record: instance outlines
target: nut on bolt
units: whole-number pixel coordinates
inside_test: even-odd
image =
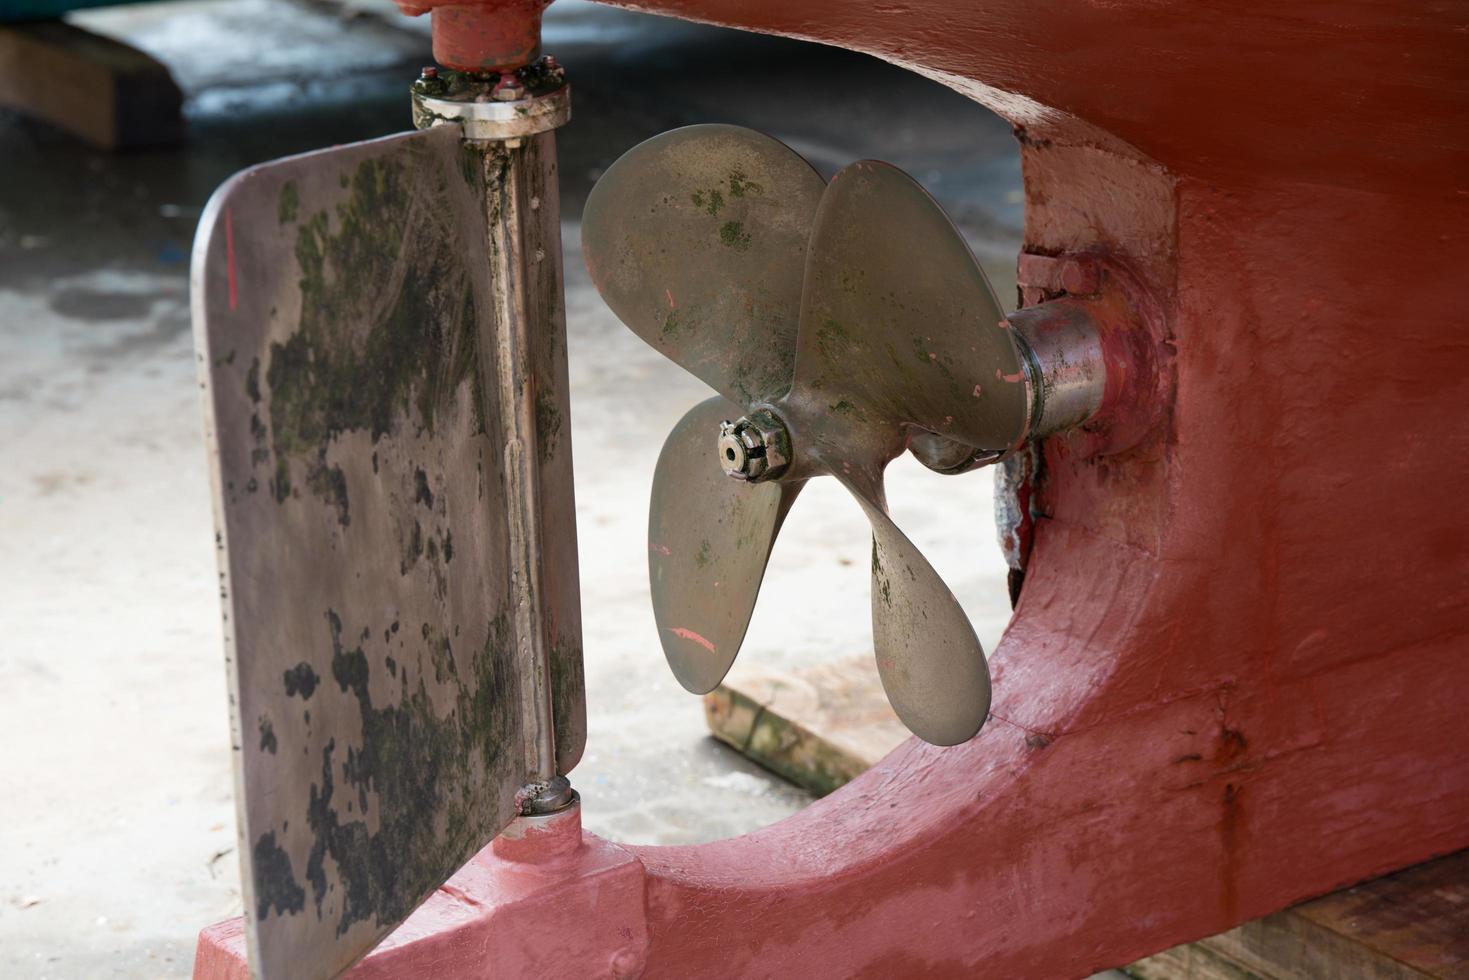
[[[774,414],[766,410],[758,410],[733,422],[722,422],[717,446],[720,462],[727,475],[740,480],[755,482],[776,477],[789,465],[791,457],[789,436],[784,426]]]
[[[441,77],[437,68],[432,66],[427,66],[422,69],[419,77],[414,81],[413,88],[424,95],[435,95],[442,94],[447,88],[446,81]]]
[[[492,98],[497,101],[514,101],[526,97],[526,88],[524,84],[514,73],[502,74],[492,90]]]

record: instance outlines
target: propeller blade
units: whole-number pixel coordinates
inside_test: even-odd
[[[700,695],[714,689],[727,673],[743,640],[778,529],[802,483],[746,483],[727,476],[716,457],[716,445],[720,422],[738,417],[742,407],[718,396],[700,403],[683,417],[667,438],[655,470],[649,521],[649,568],[655,617],[664,652],[675,676],[686,689]]]
[[[880,475],[866,480],[858,473],[834,474],[860,502],[870,521],[873,534],[871,603],[875,654],[883,687],[897,715],[914,734],[928,743],[946,746],[965,742],[977,733],[987,719],[992,691],[984,652],[969,620],[950,590],[920,551],[887,516]]]
[[[827,187],[817,211],[809,245],[792,399],[874,431],[914,425],[982,450],[1007,450],[1019,442],[1028,428],[1029,407],[1019,349],[987,279],[963,239],[936,202],[914,180],[894,166],[864,160],[842,169]]]
[[[698,125],[671,131],[642,143],[619,158],[595,184],[585,207],[582,236],[584,257],[593,282],[618,317],[642,339],[725,396],[746,405],[785,393],[792,380],[807,242],[824,183],[806,160],[777,140],[751,130],[725,125]]]

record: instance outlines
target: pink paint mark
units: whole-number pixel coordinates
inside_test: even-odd
[[[658,553],[667,556],[671,556],[671,550],[665,546],[650,542],[649,547],[650,551]]]
[[[680,627],[668,629],[670,632],[683,639],[691,640],[697,643],[711,653],[715,653],[715,648],[714,644],[695,631]]]
[[[1008,319],[1003,319],[999,321],[997,325],[999,328],[1007,330],[1012,329]]]
[[[1011,383],[1016,383],[1022,381],[1024,376],[1023,371],[1012,374],[1004,374],[997,368],[995,372],[997,379]]]
[[[982,385],[976,384],[972,392],[973,396],[977,398],[982,396]]]
[[[233,311],[237,309],[238,301],[237,282],[235,264],[235,252],[233,238],[232,215],[232,209],[227,207],[225,214],[226,254],[228,297],[229,310]]]
[[[928,356],[931,361],[936,361],[937,357],[937,354],[933,352],[929,352]]]
[[[665,290],[665,294],[668,305],[671,310],[677,308],[675,301],[670,289],[666,288]]]

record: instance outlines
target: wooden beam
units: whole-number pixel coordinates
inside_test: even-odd
[[[1193,944],[1183,945],[1135,963],[1128,971],[1140,980],[1291,980],[1321,977],[1351,977],[1360,980],[1460,980],[1469,976],[1469,851],[1461,851],[1300,904]]]
[[[704,697],[706,719],[713,734],[753,760],[818,795],[829,793],[864,772],[909,736],[884,697],[871,655],[817,666],[790,675],[739,665],[719,688]]]
[[[165,65],[135,48],[58,20],[0,27],[0,104],[46,121],[102,148],[120,149],[178,143],[183,134],[182,95]]]

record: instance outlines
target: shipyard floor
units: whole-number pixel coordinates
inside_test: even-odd
[[[405,85],[429,59],[425,22],[408,23],[379,0],[305,6],[278,0],[192,0],[89,12],[78,22],[129,41],[169,64],[186,95],[188,142],[173,149],[108,155],[13,113],[0,111],[0,746],[0,977],[184,977],[199,927],[242,911],[211,506],[189,318],[188,271],[193,229],[211,190],[237,169],[274,157],[399,131],[409,124]],[[580,262],[578,220],[586,192],[601,170],[636,141],[681,124],[718,120],[754,126],[787,140],[827,173],[858,157],[883,157],[911,171],[950,211],[1007,298],[1022,220],[1018,151],[1006,124],[932,82],[846,52],[698,27],[561,0],[547,16],[546,43],[575,77],[575,120],[560,134],[573,413],[590,729],[586,758],[573,775],[590,830],[639,844],[704,841],[745,832],[793,813],[810,799],[707,737],[700,703],[667,674],[656,640],[644,571],[646,503],[655,455],[666,431],[704,390],[622,328],[592,290]],[[869,650],[867,527],[859,509],[835,486],[815,486],[804,495],[783,532],[742,657],[767,666],[794,667]],[[940,478],[903,459],[893,466],[889,490],[895,514],[958,593],[988,648],[1009,618],[987,474]]]

